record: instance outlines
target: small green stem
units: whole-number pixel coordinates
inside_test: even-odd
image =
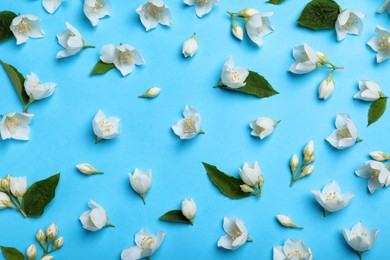
[[[357,253],[359,257],[360,260],[362,260],[363,259],[362,254],[363,256],[363,252],[358,252],[357,250]]]
[[[323,211],[324,218],[325,217],[331,212],[329,211],[328,210],[324,208]]]
[[[100,137],[96,136],[96,139],[95,144],[97,144],[103,139]]]
[[[139,194],[142,200],[144,205],[146,205],[146,201],[144,195],[143,194]]]
[[[7,192],[13,203],[16,207],[21,213],[24,217],[28,217],[27,216],[26,214],[20,206],[20,205],[14,198],[10,192]]]

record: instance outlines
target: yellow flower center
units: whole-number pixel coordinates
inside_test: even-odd
[[[337,136],[338,140],[342,140],[343,139],[352,137],[352,136],[348,128],[348,127],[345,126],[344,128],[340,129],[337,130]]]
[[[17,31],[20,33],[27,35],[29,31],[33,30],[32,29],[32,26],[23,18],[19,24],[18,27]]]
[[[389,39],[389,35],[388,34],[383,34],[381,37],[380,41],[379,39],[379,45],[382,50],[388,50],[390,47]]]
[[[131,63],[133,61],[132,54],[133,53],[131,53],[127,51],[128,52],[120,52],[119,57],[119,61],[121,65],[122,63],[122,65]]]
[[[113,126],[114,125],[104,119],[101,119],[100,122],[99,121],[102,131],[105,132],[110,133],[112,130]]]
[[[152,4],[150,4],[146,7],[145,12],[145,16],[148,20],[149,19],[152,17],[156,18],[157,20],[161,20],[162,18],[163,9],[162,7],[158,7]]]
[[[301,60],[301,62],[305,62],[310,60],[308,54],[307,55],[306,51],[304,51],[300,53],[304,56]]]
[[[352,16],[354,15],[350,14],[349,13],[349,17],[347,21],[344,25],[341,26],[342,28],[347,30],[351,29],[353,25],[358,23],[357,19]]]
[[[141,242],[140,243],[142,249],[149,248],[153,247],[153,246],[155,243],[155,241],[153,237],[151,236],[147,236],[143,237]]]
[[[352,232],[352,236],[353,238],[358,237],[366,237],[369,235],[367,233],[363,232],[360,233],[356,232]]]
[[[103,4],[102,0],[96,0],[94,7],[92,8],[92,12],[97,13],[103,8]]]
[[[41,84],[41,82],[37,81],[33,83],[32,87],[33,89],[40,88]]]
[[[208,3],[208,0],[196,0],[196,3],[200,5],[203,5]]]
[[[228,234],[228,235],[233,241],[242,235],[242,232],[241,231],[236,224],[231,228],[231,229]]]
[[[190,116],[189,118],[186,118],[182,121],[184,121],[184,125],[183,130],[185,133],[192,133],[196,132],[196,128],[193,120]]]
[[[339,197],[336,192],[328,192],[330,193],[326,193],[325,201],[330,201],[339,199]]]
[[[15,117],[7,117],[5,120],[5,124],[8,130],[13,134],[16,132],[17,128],[21,125],[23,125],[23,122]]]
[[[297,250],[295,251],[289,252],[287,255],[288,259],[292,258],[293,257],[302,258],[303,256],[301,252]]]

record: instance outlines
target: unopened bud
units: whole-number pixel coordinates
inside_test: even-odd
[[[46,230],[46,236],[48,240],[49,244],[56,236],[57,238],[58,232],[58,231],[57,227],[55,223],[52,223]]]
[[[382,162],[383,161],[389,160],[390,158],[387,154],[381,151],[373,151],[375,152],[371,152],[370,155],[374,160]]]
[[[62,247],[64,243],[64,238],[62,237],[57,238],[54,242],[54,244],[52,250],[53,251]]]
[[[330,62],[327,58],[323,52],[317,51],[316,53],[318,58],[320,62],[328,64],[330,64]]]
[[[241,186],[240,184],[240,187],[243,192],[250,193],[254,192],[254,189],[250,187],[250,186],[246,184],[242,184]]]
[[[26,253],[26,255],[28,259],[29,260],[34,260],[36,258],[37,254],[37,249],[35,245],[36,244],[32,244],[27,248]]]
[[[38,241],[42,246],[43,248],[45,244],[46,237],[42,229],[41,229],[37,232],[36,237],[36,238]]]
[[[314,169],[314,166],[308,166],[303,169],[301,174],[299,178],[302,178],[309,175],[313,173]]]
[[[313,157],[315,149],[314,146],[314,142],[311,140],[305,147],[303,153],[305,159],[304,159],[306,163],[306,157],[309,160],[312,155]]]
[[[241,16],[246,17],[250,17],[256,14],[259,14],[259,11],[255,10],[257,9],[251,8],[246,8],[244,9],[238,13]]]
[[[51,256],[48,255],[43,257],[39,260],[53,260],[54,257],[52,256]]]
[[[141,98],[153,98],[159,95],[159,94],[161,90],[160,88],[156,87],[152,87],[148,89],[145,93],[138,97]]]
[[[232,21],[232,33],[237,39],[242,40],[243,40],[243,37],[244,33],[243,28],[239,25],[233,20]]]
[[[261,189],[264,183],[264,177],[261,175],[259,178],[258,184],[260,188]]]
[[[294,154],[290,160],[290,167],[292,174],[294,174],[299,164],[299,160],[296,154]]]
[[[2,189],[8,192],[9,192],[10,188],[10,184],[9,180],[6,179],[2,179],[1,183]]]
[[[98,170],[90,164],[86,163],[83,163],[81,164],[76,165],[76,168],[82,173],[87,175],[94,174],[102,174],[104,173]]]

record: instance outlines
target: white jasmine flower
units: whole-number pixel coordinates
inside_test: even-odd
[[[68,22],[64,23],[68,29],[59,34],[57,34],[58,43],[65,49],[60,51],[57,53],[56,58],[63,58],[75,55],[76,54],[85,48],[94,48],[94,46],[88,45],[84,40],[81,35],[79,31],[75,28]]]
[[[267,12],[265,13],[258,13],[251,16],[250,17],[247,21],[245,25],[246,25],[246,30],[249,37],[253,42],[259,46],[263,46],[263,41],[262,37],[266,36],[274,31],[274,28],[271,26],[269,18],[273,15],[273,12]]]
[[[5,193],[4,192],[0,192],[0,209],[2,209],[6,208],[11,205],[12,205],[10,201],[10,197]]]
[[[378,13],[382,13],[386,11],[389,13],[390,16],[390,0],[386,0],[383,4],[377,11]]]
[[[100,60],[106,63],[113,63],[117,69],[121,72],[122,76],[125,76],[131,73],[136,65],[140,65],[145,64],[145,62],[138,50],[134,47],[130,45],[125,44],[117,45],[109,44],[102,47],[100,54]]]
[[[344,113],[343,113],[336,115],[336,120],[335,124],[336,128],[326,139],[331,145],[337,149],[344,149],[353,145],[357,142],[362,140],[358,137],[358,132],[357,128],[355,124],[348,114]]]
[[[275,126],[280,123],[280,120],[275,121],[270,118],[266,117],[261,117],[251,122],[250,123],[250,127],[252,130],[251,135],[254,136],[258,137],[261,139],[263,139],[268,136],[273,132]]]
[[[90,208],[90,210],[85,211],[80,217],[79,219],[81,222],[84,229],[95,232],[107,226],[113,227],[113,226],[108,220],[108,216],[106,212],[103,207],[102,207],[94,201],[90,200],[88,204]]]
[[[196,33],[194,33],[191,37],[184,42],[182,48],[182,53],[187,59],[187,57],[191,57],[197,52],[198,48],[198,42],[196,38]]]
[[[379,232],[379,230],[375,229],[374,229],[370,231],[362,222],[358,222],[353,226],[351,230],[348,230],[344,228],[343,227],[342,232],[346,241],[349,245],[352,248],[359,254],[360,258],[361,260],[362,258],[362,254],[367,251],[371,249],[375,242]]]
[[[315,197],[317,201],[324,209],[324,215],[326,215],[331,212],[335,212],[340,210],[347,206],[351,200],[354,196],[354,194],[350,192],[341,195],[341,191],[339,186],[337,182],[333,181],[327,184],[326,184],[321,193],[319,190],[312,190],[312,192]]]
[[[30,127],[27,125],[31,122],[33,115],[31,114],[13,112],[3,116],[2,120],[0,122],[0,131],[2,139],[4,140],[12,138],[18,140],[29,140],[30,136]]]
[[[237,39],[242,40],[243,40],[243,37],[244,33],[243,28],[239,25],[233,20],[232,21],[232,33]]]
[[[10,26],[10,29],[13,33],[17,41],[16,44],[18,45],[25,42],[30,38],[40,38],[44,37],[44,33],[39,23],[39,17],[33,15],[27,14],[25,15],[20,15],[14,18]]]
[[[318,98],[326,100],[327,99],[331,96],[334,91],[335,87],[335,84],[333,80],[332,73],[330,73],[328,77],[322,81],[318,90]]]
[[[172,129],[176,135],[180,137],[180,139],[191,139],[201,133],[205,133],[201,130],[201,118],[200,114],[197,110],[193,108],[188,105],[186,105],[186,106],[183,113],[184,119],[179,120],[176,124],[172,126]]]
[[[148,233],[143,227],[135,236],[135,240],[136,246],[123,250],[121,254],[121,260],[135,260],[143,258],[150,258],[159,248],[164,239],[166,232],[162,231],[158,232],[157,235],[152,234]]]
[[[225,216],[224,219],[223,228],[227,235],[221,237],[218,242],[218,247],[222,247],[229,250],[235,250],[239,248],[247,242],[251,242],[252,241],[249,236],[248,233],[247,229],[244,223],[240,218],[233,216]]]
[[[94,174],[102,174],[104,173],[98,170],[90,164],[86,163],[83,163],[81,164],[76,165],[76,168],[82,173],[87,175]]]
[[[122,133],[117,129],[119,128],[120,118],[116,117],[109,117],[108,119],[100,108],[93,119],[93,130],[96,136],[96,143],[100,141],[102,139],[112,139],[116,137]]]
[[[259,12],[259,11],[254,8],[246,8],[242,10],[238,13],[241,16],[248,18],[253,16],[260,13]]]
[[[163,1],[159,0],[149,0],[139,6],[136,11],[140,16],[140,19],[146,30],[147,31],[156,27],[159,23],[163,25],[170,26],[172,25],[171,20],[171,12],[169,8]]]
[[[197,212],[196,204],[195,203],[193,199],[187,199],[187,198],[183,200],[181,208],[182,214],[192,223],[193,220]]]
[[[367,43],[376,53],[377,51],[376,57],[377,63],[383,62],[385,60],[389,58],[390,58],[390,31],[387,30],[377,25],[375,31],[377,34],[370,39]]]
[[[99,19],[111,15],[110,10],[108,3],[108,1],[104,0],[85,0],[84,3],[83,11],[85,15],[90,21],[93,26],[95,26],[99,23]]]
[[[20,198],[22,198],[27,191],[27,181],[25,176],[23,177],[11,177],[10,180],[10,190],[13,195],[19,199]]]
[[[372,81],[368,80],[359,80],[359,87],[360,91],[353,97],[356,99],[360,99],[366,101],[375,101],[382,97],[383,95],[382,91],[379,85],[376,83]]]
[[[344,40],[348,33],[349,34],[353,34],[358,35],[362,33],[363,27],[362,19],[366,17],[363,13],[353,10],[344,10],[338,15],[335,26],[336,31],[337,35],[337,40],[339,41]]]
[[[24,82],[24,87],[27,94],[30,98],[30,100],[38,100],[51,96],[54,92],[57,85],[58,84],[50,82],[48,83],[41,83],[39,78],[38,77],[35,73],[31,72],[30,74],[26,76],[26,80]]]
[[[246,162],[244,164],[242,169],[240,168],[238,169],[240,176],[244,183],[250,186],[254,186],[259,183],[261,176],[261,170],[259,165],[257,161],[256,160],[253,164]]]
[[[152,179],[152,170],[150,169],[146,170],[145,172],[135,167],[134,174],[129,174],[130,183],[135,192],[139,194],[142,199],[143,203],[146,204],[145,200],[145,196],[149,189],[151,185]]]
[[[43,6],[46,10],[48,12],[51,14],[53,14],[58,8],[61,4],[62,4],[63,0],[42,0],[42,4]]]
[[[371,160],[364,162],[364,163],[360,168],[355,171],[355,174],[360,177],[368,179],[368,188],[371,194],[372,193],[376,191],[376,190],[385,186],[387,186],[386,187],[390,185],[390,178],[388,168],[387,170],[386,165],[381,162],[376,161],[372,160]]]
[[[287,239],[284,244],[283,246],[279,246],[273,247],[273,260],[284,260],[288,259],[295,260],[312,260],[313,258],[312,254],[311,249],[307,247],[304,243],[303,239],[296,240],[288,239]]]
[[[226,86],[232,88],[236,88],[234,89],[240,88],[246,85],[245,81],[247,78],[249,74],[249,70],[248,69],[240,68],[241,67],[235,68],[235,63],[234,59],[232,55],[230,55],[227,61],[224,63],[221,74],[221,82]]]
[[[211,12],[214,6],[218,4],[219,2],[219,0],[184,0],[184,3],[191,6],[195,5],[195,11],[197,16],[200,17],[201,17]]]
[[[380,162],[385,161],[390,159],[390,156],[385,153],[381,151],[373,151],[375,152],[371,152],[370,155],[373,159]]]
[[[55,223],[52,223],[46,230],[46,236],[49,241],[50,241],[54,238],[58,236],[58,229]]]
[[[295,63],[290,66],[289,71],[296,74],[305,74],[310,72],[316,69],[317,67],[317,62],[319,62],[319,59],[315,50],[313,50],[310,46],[305,43],[304,44],[293,48],[293,56],[296,61]]]
[[[304,227],[301,227],[297,226],[291,218],[292,217],[290,217],[286,215],[276,215],[276,217],[280,224],[286,227],[301,229]]]
[[[37,249],[35,245],[36,244],[32,244],[27,248],[26,253],[26,255],[28,259],[28,260],[32,260],[36,258],[37,254]]]
[[[159,95],[159,94],[161,90],[160,88],[156,87],[152,87],[148,89],[145,93],[138,97],[141,98],[153,98]]]
[[[55,258],[53,256],[47,255],[43,257],[39,260],[52,260]]]

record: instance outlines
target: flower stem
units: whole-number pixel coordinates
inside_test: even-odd
[[[146,201],[144,195],[143,194],[139,194],[142,200],[144,205],[146,205]]]
[[[357,253],[359,257],[360,260],[364,259],[362,258],[363,252],[361,252],[357,251]]]
[[[325,217],[331,212],[329,211],[328,210],[324,208],[323,213],[324,217]]]
[[[12,201],[16,207],[21,213],[24,217],[27,217],[26,213],[24,212],[20,205],[14,198],[10,192],[7,192]]]

